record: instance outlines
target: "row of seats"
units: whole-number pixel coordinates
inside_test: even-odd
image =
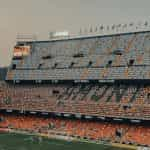
[[[73,120],[57,118],[54,118],[40,117],[28,115],[28,116],[9,114],[0,114],[0,128],[9,128],[13,129],[22,130],[33,132],[39,132],[49,134],[59,134],[81,138],[84,138],[94,140],[101,140],[113,142],[125,143],[129,144],[129,143],[133,144],[144,145],[150,146],[150,130],[147,126],[139,125],[134,125],[114,123],[102,122],[91,121]]]
[[[23,80],[41,80],[39,81],[46,80],[105,80],[109,79],[113,80],[118,79],[128,79],[132,80],[137,79],[150,79],[150,66],[133,66],[131,67],[120,67],[102,68],[83,68],[61,69],[45,70],[41,69],[37,70],[28,69],[22,70],[12,70],[8,71],[7,78],[5,79],[10,80],[18,81]]]
[[[144,47],[144,50],[150,50],[146,48],[149,48],[150,33],[148,32],[144,32],[146,33],[138,33],[126,34],[110,36],[106,36],[102,37],[103,36],[97,37],[87,38],[71,40],[64,40],[49,42],[40,42],[34,43],[34,47],[36,55],[40,57],[44,55],[45,56],[46,54],[46,56],[50,54],[53,56],[59,56],[63,55],[68,56],[73,56],[73,55],[78,53],[82,53],[85,55],[89,55],[94,54],[98,55],[99,54],[103,54],[107,53],[108,54],[114,50],[121,49],[125,50],[125,53],[127,53],[134,50],[141,51],[142,51]]]
[[[15,109],[24,111],[28,110],[33,111],[56,112],[72,114],[79,114],[95,116],[123,117],[140,118],[149,119],[150,115],[150,111],[145,108],[150,108],[150,86],[138,86],[116,85],[100,85],[102,84],[96,85],[91,84],[79,85],[81,84],[75,85],[66,85],[62,84],[42,85],[37,84],[35,85],[14,85],[3,83],[1,83],[0,92],[0,108],[11,109]]]
[[[59,56],[49,59],[43,59],[41,55],[41,60],[39,60],[36,57],[32,58],[29,57],[24,60],[16,65],[16,69],[51,69],[55,67],[56,68],[76,68],[76,67],[80,68],[85,67],[85,68],[90,67],[110,67],[127,66],[134,65],[132,66],[139,65],[149,65],[150,63],[149,54],[150,53],[141,51],[142,52],[134,51],[131,53],[117,55],[113,54],[107,55],[88,55],[83,57],[73,58],[75,57],[65,56]],[[57,65],[57,66],[54,65],[58,64]]]

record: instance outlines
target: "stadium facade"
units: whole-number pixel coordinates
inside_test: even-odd
[[[0,126],[9,128],[9,122],[16,120],[19,122],[23,121],[24,123],[35,124],[45,122],[44,126],[50,124],[46,131],[56,129],[61,130],[63,127],[63,134],[84,138],[90,138],[96,140],[106,139],[112,142],[143,145],[150,146],[150,128],[149,124],[150,120],[150,31],[139,31],[141,32],[126,33],[101,36],[83,37],[44,41],[19,41],[15,46],[12,61],[6,76],[6,80],[1,82],[0,87],[0,100],[1,118],[7,118],[7,123],[1,119]],[[26,114],[35,114],[57,116],[55,120],[51,118],[49,120],[36,119],[32,116],[25,116],[22,118],[13,114],[13,113]],[[24,129],[26,128],[15,124],[11,123],[12,126],[18,128]],[[4,114],[5,112],[12,112],[13,115]],[[76,118],[80,120],[71,121],[71,118]],[[29,127],[26,126],[27,129],[33,128],[32,125]],[[61,118],[68,118],[67,121]],[[138,124],[135,128],[134,123]]]

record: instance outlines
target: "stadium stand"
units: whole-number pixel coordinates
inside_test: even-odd
[[[88,139],[97,141],[101,140],[102,141],[107,141],[131,144],[150,146],[150,129],[149,127],[140,125],[132,124],[131,125],[125,124],[106,122],[101,122],[81,120],[73,120],[58,118],[53,118],[29,115],[0,114],[0,128],[5,128],[14,129],[32,132],[50,133],[54,134],[65,135],[80,138]]]
[[[26,41],[18,42],[14,48],[14,52],[11,65],[8,69],[5,81],[0,81],[0,110],[4,112],[13,112],[8,114],[0,113],[1,120],[0,125],[2,127],[41,132],[50,132],[67,135],[96,140],[107,140],[112,142],[116,142],[129,144],[150,145],[150,127],[141,123],[150,121],[150,31],[144,32],[127,33],[112,35],[87,37],[68,39],[45,41]],[[44,118],[37,116],[43,113],[47,113],[56,116],[60,116],[64,118]],[[32,113],[37,115],[15,115],[14,112],[19,114],[26,113]],[[123,123],[115,123],[118,119]],[[136,126],[130,122],[137,122]],[[88,121],[89,117],[92,121]],[[101,119],[100,123],[97,119]],[[63,119],[67,117],[69,119]]]
[[[71,85],[69,86],[56,84],[50,85],[44,84],[46,85],[24,85],[24,86],[8,84],[1,84],[0,99],[0,103],[3,108],[7,109],[27,111],[34,111],[55,112],[75,114],[79,113],[79,114],[95,116],[119,117],[126,117],[140,119],[150,119],[150,114],[148,110],[150,107],[150,87],[148,86],[142,87],[144,86],[131,86],[127,85],[121,86],[107,85],[92,85],[88,84],[82,85]]]
[[[103,36],[88,38],[81,38],[66,40],[46,41],[30,42],[18,43],[15,48],[15,52],[11,67],[8,72],[6,80],[38,80],[42,81],[57,80],[84,80],[117,79],[149,79],[150,75],[150,55],[149,51],[150,32],[138,32],[136,33],[131,33],[116,35]],[[21,54],[16,51],[17,46],[17,50],[21,49],[23,54]]]

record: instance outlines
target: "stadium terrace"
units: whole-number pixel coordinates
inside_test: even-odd
[[[1,69],[0,74],[1,78],[0,85],[0,127],[7,129],[25,130],[30,132],[47,133],[45,134],[54,133],[61,134],[67,136],[87,139],[91,139],[95,141],[105,141],[113,143],[128,144],[143,146],[150,146],[150,31],[139,31],[141,32],[126,33],[102,36],[83,37],[45,41],[20,41],[15,45],[11,64],[8,68]]]

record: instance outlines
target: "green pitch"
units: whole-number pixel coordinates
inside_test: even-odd
[[[97,144],[93,144],[78,142],[70,142],[58,140],[52,140],[44,138],[36,137],[37,136],[32,136],[17,134],[0,134],[0,150],[121,150],[123,149],[111,148],[112,147]]]

